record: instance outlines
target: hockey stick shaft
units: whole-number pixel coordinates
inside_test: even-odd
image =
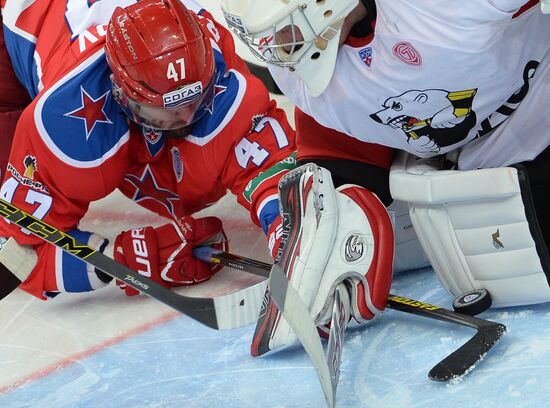
[[[477,329],[495,324],[495,322],[485,320],[455,312],[444,308],[427,303],[404,297],[390,294],[388,300],[387,307],[397,310],[429,318],[461,325]],[[268,278],[272,265],[264,262],[206,247],[197,247],[194,251],[195,257],[204,261],[223,265]]]
[[[336,390],[339,382],[340,370],[342,359],[344,339],[345,332],[350,318],[351,309],[349,293],[345,283],[339,283],[335,290],[334,302],[330,325],[329,336],[327,347],[326,359],[331,377],[332,387],[334,397],[336,394]]]
[[[0,215],[9,221],[29,231],[34,235],[42,239],[111,276],[127,284],[141,292],[185,314],[210,328],[221,330],[239,327],[250,324],[256,321],[259,308],[265,285],[254,285],[236,293],[213,298],[187,297],[176,293],[142,276],[138,273],[90,247],[64,232],[31,215],[0,198]],[[1,272],[10,273],[5,270]]]
[[[391,309],[476,329],[477,333],[462,346],[435,366],[430,371],[429,376],[433,381],[446,381],[464,374],[484,356],[489,350],[502,336],[507,328],[502,324],[458,313],[444,308],[401,296],[390,294],[388,300],[387,307]],[[270,264],[206,247],[195,248],[194,254],[198,259],[231,267],[259,275],[267,277],[271,268]]]
[[[485,320],[468,315],[463,314],[446,309],[427,303],[404,297],[390,294],[388,300],[388,307],[396,310],[417,315],[442,321],[455,323],[461,325],[477,329],[488,326],[493,326],[495,322]]]
[[[330,367],[328,363],[314,322],[310,315],[308,310],[297,293],[292,286],[278,264],[274,264],[270,270],[269,287],[271,298],[275,303],[283,316],[295,333],[312,361],[318,376],[328,407],[334,407],[335,401],[336,386],[337,378],[331,372]]]

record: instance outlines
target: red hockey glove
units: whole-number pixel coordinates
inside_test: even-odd
[[[273,220],[268,229],[267,238],[268,236],[268,248],[271,255],[274,260],[277,261],[277,254],[281,244],[282,240],[282,222],[280,214],[279,216]]]
[[[114,259],[165,287],[172,287],[195,284],[207,280],[223,266],[220,265],[211,265],[195,259],[192,254],[193,248],[198,245],[207,245],[227,251],[228,243],[219,218],[215,217],[208,217],[197,219],[190,217],[184,217],[174,222],[155,228],[149,226],[122,232],[116,238],[114,248]],[[117,284],[129,296],[138,295],[139,291],[117,280]]]

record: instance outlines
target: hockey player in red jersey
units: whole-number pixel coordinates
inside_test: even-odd
[[[215,202],[231,190],[237,197],[238,202],[249,210],[252,221],[266,231],[278,214],[277,181],[293,164],[294,132],[262,83],[250,74],[244,62],[236,56],[232,36],[195,2],[174,0],[114,1],[60,0],[26,3],[4,0],[2,4],[6,45],[16,74],[33,99],[20,118],[1,190],[3,199],[61,229],[167,287],[192,284],[208,279],[217,269],[193,258],[191,251],[196,244],[227,246],[221,222],[217,217],[194,219],[191,215]],[[98,289],[111,281],[110,277],[0,219],[0,236],[12,237],[7,243],[1,240],[0,262],[8,269],[28,276],[20,287],[43,300],[62,292],[80,292]],[[78,230],[78,224],[91,202],[104,197],[117,188],[139,204],[167,218],[168,224],[155,228],[150,226],[122,232],[111,242],[95,233]],[[125,287],[127,295],[136,294],[135,290]]]
[[[336,185],[352,182],[372,191],[386,206],[394,199],[410,202],[412,224],[440,280],[455,296],[472,289],[487,288],[493,297],[493,306],[505,306],[550,301],[550,266],[547,247],[550,242],[550,223],[546,214],[550,183],[546,170],[550,159],[550,121],[545,109],[550,103],[550,16],[542,13],[538,0],[511,0],[465,1],[455,8],[444,2],[348,0],[310,1],[224,0],[226,22],[259,59],[265,60],[279,88],[297,105],[296,126],[299,163],[311,161],[330,170]],[[320,288],[333,287],[347,275],[381,278],[383,270],[374,266],[360,270],[342,256],[342,274],[338,278],[329,269],[331,254],[321,262],[317,244],[303,245],[286,272],[320,324],[327,322],[315,293]],[[257,326],[252,353],[261,355],[285,345],[291,336],[286,325],[280,323],[273,304],[266,304],[267,313],[262,313]],[[363,296],[351,295],[358,302],[370,307],[378,293],[365,283]],[[334,239],[309,227],[311,237],[299,237],[305,242],[314,239]],[[376,208],[372,201],[354,200],[360,208]],[[412,157],[400,153],[394,159],[394,151],[407,151]],[[346,246],[337,241],[333,252]],[[317,283],[303,284],[309,278]],[[308,267],[315,259],[316,268]],[[307,189],[302,200],[307,203]],[[387,290],[387,284],[376,289]]]

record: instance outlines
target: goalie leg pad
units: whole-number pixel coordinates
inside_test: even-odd
[[[6,238],[0,237],[0,262],[5,268],[16,276],[20,281],[24,282],[30,275],[37,263],[38,257],[35,251],[32,247],[20,245],[12,238]]]
[[[370,320],[385,309],[392,279],[394,246],[394,237],[392,225],[388,212],[380,200],[371,192],[361,187],[350,185],[345,185],[338,188],[339,226],[334,248],[326,268],[336,282],[344,278],[348,281],[351,291],[352,316],[360,323]],[[319,291],[319,299],[328,294]],[[329,295],[334,295],[332,290]]]
[[[281,266],[287,277],[308,308],[311,308],[320,280],[319,274],[323,273],[333,244],[337,226],[337,213],[336,194],[329,171],[312,164],[306,164],[295,169],[283,177],[279,184],[279,192],[283,230],[283,238],[275,259]],[[296,337],[282,316],[266,290],[266,292],[253,338],[251,349],[252,356],[265,355],[273,351],[282,349],[296,342]]]
[[[385,308],[392,276],[393,238],[392,226],[387,210],[377,197],[364,188],[347,185],[335,191],[328,171],[311,164],[296,169],[281,180],[280,187],[281,212],[283,221],[283,240],[276,260],[281,266],[287,277],[308,308],[317,325],[323,325],[330,321],[336,286],[345,280],[351,288],[352,304],[352,314],[359,321],[368,320]],[[295,343],[296,337],[267,295],[264,301],[252,343],[251,352],[253,356],[264,355]]]
[[[393,265],[393,273],[396,274],[402,271],[406,271],[416,269],[430,267],[430,262],[425,253],[422,247],[412,224],[409,212],[409,206],[407,202],[394,200],[388,208],[393,224],[395,245]]]
[[[542,238],[531,201],[527,182],[522,171],[511,167],[462,171],[438,169],[438,162],[431,160],[418,160],[408,155],[401,155],[394,163],[390,175],[390,183],[393,196],[401,200],[409,201],[413,225],[439,279],[444,287],[455,297],[474,289],[487,289],[491,295],[494,307],[516,306],[550,301],[550,291],[548,269],[548,253]]]

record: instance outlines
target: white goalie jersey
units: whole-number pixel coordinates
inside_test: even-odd
[[[374,35],[362,44],[355,38],[339,48],[335,72],[327,89],[319,97],[312,97],[299,77],[274,66],[269,67],[279,87],[299,108],[323,125],[343,132],[358,139],[402,149],[420,157],[429,157],[460,149],[459,168],[464,170],[488,167],[499,167],[535,158],[550,142],[550,117],[547,112],[550,101],[550,15],[542,14],[538,1],[466,0],[455,6],[441,0],[419,1],[395,0],[377,3],[377,17]]]

